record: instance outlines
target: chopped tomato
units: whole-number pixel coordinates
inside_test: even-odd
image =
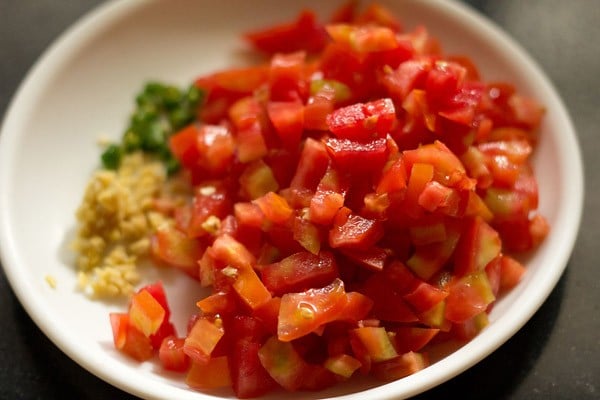
[[[279,313],[278,326],[278,336],[279,340],[287,342],[305,335],[313,331],[323,324],[335,320],[344,308],[346,301],[346,297],[343,283],[340,279],[336,279],[329,285],[322,288],[314,289],[310,289],[306,291],[297,293],[288,293],[282,296]]]
[[[158,331],[164,320],[166,312],[160,303],[146,290],[142,290],[131,297],[129,312],[129,321],[134,327],[148,337]]]
[[[383,229],[382,225],[379,221],[365,218],[355,214],[343,215],[347,212],[342,209],[337,213],[333,222],[333,226],[329,233],[329,243],[333,248],[346,247],[365,249],[371,248],[383,235]]]
[[[256,48],[261,51],[272,54],[280,52],[291,52],[300,50],[304,50],[312,52],[319,52],[324,46],[327,40],[324,28],[317,22],[315,13],[309,10],[304,10],[294,21],[277,25],[264,29],[249,32],[244,35],[249,42]]]
[[[373,366],[373,376],[384,381],[390,381],[399,379],[424,369],[427,365],[423,355],[415,352],[408,352],[390,360],[377,364]]]
[[[356,140],[370,140],[377,137],[385,137],[391,130],[395,121],[395,109],[391,99],[387,98],[370,102],[365,104],[359,103],[349,106],[337,109],[327,117],[327,124],[330,131],[335,134],[338,138]]]
[[[187,373],[185,381],[190,387],[197,389],[212,389],[231,386],[230,371],[228,360],[226,356],[221,356],[208,359],[206,362],[199,362],[192,360],[190,369]]]
[[[153,353],[152,346],[149,338],[132,325],[127,313],[111,313],[109,316],[112,329],[115,348],[135,359],[139,361],[144,361],[152,357]]]
[[[176,228],[168,225],[163,225],[156,230],[152,240],[152,250],[154,255],[160,260],[165,262],[170,265],[182,270],[191,276],[197,278],[198,274],[197,261],[202,257],[203,246],[198,240],[189,237],[184,233]]]
[[[168,370],[180,372],[186,371],[189,367],[190,361],[183,348],[184,348],[185,338],[177,338],[173,336],[168,336],[163,340],[159,350],[159,358],[163,367]]]
[[[307,367],[306,363],[297,352],[291,343],[278,340],[277,337],[272,336],[266,342],[258,351],[259,358],[262,365],[273,379],[284,388],[290,391],[298,389],[302,384],[302,379]]]
[[[132,295],[128,313],[110,315],[115,348],[141,362],[157,354],[165,369],[183,372],[189,386],[205,391],[230,386],[238,398],[258,397],[280,387],[286,390],[320,390],[355,376],[357,371],[384,381],[400,379],[428,366],[427,355],[451,343],[463,343],[484,331],[496,299],[518,284],[527,271],[517,254],[538,247],[551,229],[539,210],[539,191],[531,161],[539,138],[544,108],[508,82],[484,82],[468,55],[449,56],[424,26],[404,31],[401,23],[387,8],[375,3],[360,9],[357,1],[349,0],[323,25],[312,10],[302,10],[294,20],[246,33],[245,40],[269,59],[252,66],[218,71],[199,77],[194,84],[206,93],[195,119],[169,137],[169,149],[182,168],[179,179],[168,182],[150,203],[152,214],[147,222],[152,226],[151,245],[153,257],[198,279],[208,295],[190,294],[199,311],[189,318],[188,331],[182,338],[176,334],[162,284],[147,285]]]
[[[305,290],[313,287],[322,287],[333,281],[338,275],[337,264],[331,253],[323,251],[317,255],[306,252],[297,253],[287,257],[279,262],[262,267],[260,273],[263,281],[265,285],[269,290],[277,295],[281,295],[290,292],[296,292]]]
[[[211,321],[209,318],[200,317],[194,324],[187,336],[184,343],[183,350],[194,362],[204,364],[210,359],[211,354],[225,333],[222,325],[222,321],[219,317]]]

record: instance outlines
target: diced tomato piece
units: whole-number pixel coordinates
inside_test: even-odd
[[[460,160],[446,145],[441,142],[436,140],[434,143],[421,146],[417,149],[404,151],[403,155],[406,162],[407,168],[409,172],[416,163],[421,163],[430,165],[434,167],[434,179],[440,183],[452,187],[462,181],[465,177],[465,169]]]
[[[332,248],[347,247],[362,249],[369,249],[384,235],[382,223],[376,220],[368,219],[356,214],[351,214],[344,218],[335,218],[333,226],[329,233],[329,243]]]
[[[418,351],[424,347],[428,343],[439,333],[440,329],[417,327],[400,327],[394,329],[394,345],[398,353],[402,354],[413,351],[414,352]]]
[[[392,163],[383,173],[376,187],[376,193],[380,194],[383,193],[395,193],[404,190],[407,186],[407,173],[405,163],[403,157],[400,157]]]
[[[257,309],[271,300],[271,294],[260,279],[255,271],[251,269],[238,269],[235,273],[233,287],[236,292],[244,303],[253,310]]]
[[[211,95],[215,94],[220,95],[224,92],[241,95],[250,94],[260,86],[266,80],[268,72],[268,66],[263,64],[241,68],[234,68],[223,70],[203,76],[197,78],[195,83],[197,87],[201,88],[207,92],[208,102],[215,99]]]
[[[252,200],[264,195],[271,191],[275,192],[279,189],[279,185],[276,179],[272,168],[261,159],[250,163],[248,165],[244,170],[239,179],[241,195],[248,200]]]
[[[421,323],[429,327],[439,329],[442,331],[449,331],[451,324],[445,317],[446,306],[446,302],[445,300],[438,303],[430,309],[426,311],[419,314],[418,318]]]
[[[219,260],[225,264],[240,269],[252,269],[256,262],[254,255],[252,255],[244,245],[226,233],[216,238],[211,247],[212,253],[215,259]]]
[[[434,65],[430,72],[428,73],[425,84],[425,89],[428,101],[434,108],[438,108],[450,102],[459,90],[459,86],[462,82],[466,74],[466,69],[455,63],[443,61],[437,61]]]
[[[238,160],[243,163],[257,160],[265,156],[268,151],[263,134],[262,129],[259,122],[256,122],[245,128],[239,129],[236,134],[236,139],[238,144],[237,151]]]
[[[361,367],[361,362],[355,358],[347,354],[339,354],[334,356],[329,357],[324,363],[325,368],[326,368],[342,378],[347,379],[351,377],[355,371]]]
[[[267,104],[267,111],[270,119],[274,126],[277,133],[285,146],[291,148],[295,148],[299,145],[304,128],[304,107],[301,101],[272,101]]]
[[[159,351],[159,358],[163,367],[168,370],[180,372],[186,371],[190,364],[190,360],[183,350],[185,339],[172,336],[167,336],[161,343]]]
[[[209,218],[217,218],[220,220],[230,213],[231,205],[230,198],[223,185],[217,185],[207,184],[199,187],[193,199],[189,222],[186,228],[186,232],[190,238],[195,238],[205,236],[211,233],[215,233],[214,227],[208,222]]]
[[[189,238],[186,234],[175,228],[169,225],[163,225],[156,230],[151,242],[152,252],[156,257],[170,265],[182,270],[194,278],[198,278],[198,266],[197,262],[201,257],[205,247],[197,240],[193,238]]]
[[[198,362],[193,359],[185,380],[186,384],[194,389],[205,390],[231,386],[230,369],[227,356],[211,357],[205,362]]]
[[[305,66],[306,52],[302,51],[291,53],[278,53],[272,56],[269,74],[270,100],[286,102],[291,101],[299,101],[303,103],[307,97],[308,93],[308,83],[305,74]]]
[[[325,173],[329,163],[329,157],[326,148],[324,144],[311,138],[307,138],[304,144],[295,174],[290,184],[291,190],[305,189],[310,191],[314,191]]]
[[[456,249],[454,256],[454,274],[459,277],[475,272],[482,271],[490,261],[499,255],[501,248],[501,241],[498,233],[481,218],[476,217],[468,220],[465,230],[462,234]]]
[[[373,307],[374,302],[370,298],[359,292],[348,292],[346,295],[346,303],[343,309],[338,316],[337,320],[355,323],[366,318]]]
[[[393,71],[386,74],[383,78],[383,83],[392,97],[401,103],[413,89],[423,88],[429,72],[433,66],[432,60],[428,58],[422,59],[414,59],[408,60],[402,63]]]
[[[262,228],[264,221],[264,215],[260,209],[256,204],[248,202],[237,202],[234,206],[234,214],[237,221],[239,225],[252,227],[257,228]]]
[[[224,332],[221,318],[215,318],[212,322],[209,318],[201,317],[196,320],[196,321],[185,339],[183,349],[186,355],[188,355],[194,363],[205,364],[211,359],[211,354],[223,336]]]
[[[425,368],[427,364],[422,354],[414,352],[408,352],[390,360],[373,365],[372,372],[373,376],[384,381],[391,381],[399,379],[415,373]]]
[[[486,265],[485,269],[492,292],[496,298],[500,292],[501,270],[501,261],[502,255],[499,255],[491,261]]]
[[[359,140],[366,141],[378,138],[385,137],[391,130],[396,120],[395,109],[392,100],[388,98],[384,98],[364,104],[358,103],[335,110],[333,113],[327,116],[327,124],[332,133],[341,139]]]
[[[236,310],[237,306],[237,302],[234,294],[228,291],[218,291],[200,300],[196,303],[197,307],[201,310],[204,315],[222,315],[229,314]]]
[[[278,325],[278,336],[279,340],[286,342],[296,339],[312,332],[320,326],[336,319],[343,309],[347,300],[345,294],[343,282],[339,279],[335,279],[331,284],[322,288],[314,289],[310,289],[304,292],[296,293],[288,293],[282,296],[279,314]]]
[[[260,320],[262,325],[266,331],[276,336],[277,332],[278,318],[281,301],[281,297],[272,297],[269,301],[253,310],[253,316]]]
[[[269,192],[253,201],[261,210],[267,220],[275,224],[283,224],[289,221],[294,211],[283,197],[273,192]]]
[[[377,247],[373,247],[366,250],[347,248],[340,248],[340,252],[353,261],[374,271],[382,271],[389,256],[388,252],[384,249]]]
[[[515,259],[509,256],[503,255],[500,261],[500,291],[504,292],[513,288],[520,281],[526,270],[524,266],[519,262]]]
[[[327,33],[331,36],[335,43],[339,43],[359,53],[363,53],[387,50],[392,49],[398,46],[395,33],[393,30],[384,26],[368,25],[361,26],[345,24],[332,24],[326,26]]]
[[[276,263],[264,266],[261,270],[261,277],[266,287],[278,296],[286,293],[303,291],[312,287],[322,287],[333,281],[338,275],[337,265],[332,254],[328,252],[322,252],[317,255],[306,252],[302,252],[291,255]]]
[[[336,384],[338,381],[334,373],[329,370],[323,366],[318,364],[307,364],[300,389],[303,390],[316,391],[320,391],[332,386]]]
[[[409,235],[412,243],[417,246],[440,242],[445,240],[447,237],[446,225],[443,219],[435,216],[431,218],[424,217],[420,220],[414,222],[409,228]]]
[[[198,149],[199,157],[197,163],[209,173],[218,176],[222,176],[229,168],[234,156],[235,148],[235,143],[232,132],[226,126],[218,125],[202,125],[199,129],[196,138],[196,145]]]
[[[171,336],[175,336],[177,332],[174,325],[169,321],[165,319],[158,329],[154,334],[151,334],[149,338],[153,349],[158,350],[162,343],[165,338]]]
[[[387,332],[384,327],[362,327],[351,330],[350,333],[359,339],[373,362],[379,362],[388,360],[397,357],[398,355]]]
[[[160,304],[165,311],[164,319],[169,320],[171,313],[166,294],[164,287],[161,281],[156,281],[156,282],[145,285],[137,291],[140,292],[144,290],[151,294],[154,299]]]
[[[337,212],[343,205],[348,186],[348,184],[342,176],[330,165],[320,182],[314,195],[311,199],[309,213],[310,220],[318,224],[327,225],[331,223]]]
[[[428,311],[441,302],[448,296],[448,292],[438,288],[425,282],[421,282],[414,291],[404,295],[404,298],[419,314]]]
[[[468,341],[472,339],[476,336],[489,324],[488,315],[486,312],[482,312],[462,323],[453,324],[451,332],[455,338],[459,340]]]
[[[315,255],[319,253],[321,247],[322,235],[320,229],[309,221],[301,216],[297,216],[294,218],[293,229],[293,238],[306,250]]]
[[[408,323],[417,321],[418,317],[404,299],[403,296],[406,289],[396,285],[397,279],[390,279],[389,275],[384,272],[372,275],[363,285],[360,289],[361,292],[373,301],[372,315],[377,318],[385,321],[402,322]],[[412,278],[416,280],[408,271],[406,271],[408,279]],[[403,285],[407,285],[406,281],[402,280]]]
[[[327,120],[327,116],[334,111],[334,109],[336,102],[336,94],[334,88],[327,86],[311,95],[304,106],[304,128],[309,129],[325,131],[328,130]],[[311,87],[313,86],[311,82]]]
[[[272,335],[258,351],[259,359],[262,365],[272,378],[284,388],[290,391],[297,390],[302,384],[302,380],[307,368],[307,364],[301,357],[295,349],[292,343],[281,341],[276,337]]]
[[[446,301],[445,317],[449,320],[456,323],[460,323],[464,322],[483,311],[495,300],[492,290],[485,271],[480,271],[465,276],[450,285],[449,290],[449,294]]]
[[[302,50],[310,52],[318,52],[326,45],[327,37],[325,30],[317,21],[316,16],[313,11],[307,10],[303,10],[299,15],[296,20],[267,28],[246,33],[244,36],[255,48],[266,53],[272,54],[281,52],[286,53]]]
[[[404,201],[404,207],[406,214],[414,218],[418,218],[422,215],[423,210],[419,203],[419,198],[423,192],[428,182],[432,181],[434,174],[434,169],[431,164],[417,163],[412,165],[408,182],[406,194]]]
[[[198,127],[194,124],[190,124],[174,134],[169,139],[169,148],[177,160],[186,168],[192,168],[196,166],[200,156],[200,152],[197,145]]]
[[[446,238],[441,242],[427,244],[423,245],[415,246],[415,251],[410,258],[406,261],[406,265],[419,277],[425,280],[429,280],[433,276],[446,264],[454,252],[459,241],[460,235],[460,230],[454,226],[447,226],[446,231]]]
[[[402,31],[402,25],[401,23],[390,10],[378,3],[370,3],[354,20],[354,22],[361,25],[373,24],[390,28],[395,32],[399,32]]]
[[[116,349],[139,361],[144,361],[149,359],[153,356],[153,351],[150,339],[134,327],[130,322],[128,313],[111,313],[109,314],[113,335],[113,340]]]
[[[260,342],[251,341],[242,339],[234,343],[229,356],[229,360],[233,390],[238,398],[249,398],[258,397],[266,393],[274,388],[276,384],[262,365],[259,358],[259,350],[261,346]]]

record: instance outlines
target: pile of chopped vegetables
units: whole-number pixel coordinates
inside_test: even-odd
[[[268,60],[263,64],[221,71],[198,78],[188,95],[176,91],[174,105],[187,95],[183,109],[161,100],[156,106],[154,92],[171,89],[149,86],[122,144],[102,156],[107,167],[116,165],[112,156],[132,147],[154,149],[188,181],[193,194],[183,205],[167,197],[156,198],[154,208],[169,219],[152,234],[151,251],[156,261],[179,269],[213,290],[211,295],[197,300],[198,313],[190,317],[187,332],[177,332],[170,320],[171,311],[160,281],[134,293],[127,312],[110,314],[116,348],[141,362],[157,355],[165,369],[182,372],[189,387],[202,390],[230,386],[239,398],[257,397],[279,387],[290,391],[323,389],[362,373],[389,382],[426,368],[435,349],[450,342],[466,343],[483,329],[496,299],[517,284],[526,269],[513,255],[536,248],[548,233],[548,222],[537,213],[538,189],[530,161],[544,109],[534,100],[521,95],[508,83],[482,81],[475,65],[465,56],[447,55],[423,26],[407,32],[391,12],[375,4],[359,10],[352,1],[337,11],[327,24],[320,23],[312,11],[303,11],[294,21],[244,35],[245,39]],[[166,134],[164,123],[176,129]]]

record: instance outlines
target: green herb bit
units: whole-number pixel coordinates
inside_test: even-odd
[[[116,144],[110,144],[104,151],[101,156],[102,163],[105,169],[116,170],[119,166],[121,161],[122,155],[122,151],[120,146]]]
[[[165,168],[171,174],[179,169],[179,163],[172,155],[168,146],[169,137],[182,128],[195,120],[199,105],[203,99],[204,95],[203,91],[192,84],[185,90],[158,82],[152,81],[147,83],[136,97],[136,107],[130,118],[129,125],[123,135],[121,145],[113,145],[102,154],[103,165],[107,168],[114,169],[118,168],[123,153],[129,153],[140,150],[155,155],[165,164]]]

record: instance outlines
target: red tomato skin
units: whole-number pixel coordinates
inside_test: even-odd
[[[335,320],[342,312],[347,300],[343,283],[338,277],[329,285],[321,288],[313,289],[298,293],[288,293],[282,296],[278,321],[278,339],[285,342],[297,339],[310,333],[324,324]]]
[[[301,50],[305,50],[309,52],[318,52],[324,47],[327,41],[327,36],[325,30],[317,21],[315,13],[310,10],[303,10],[294,21],[276,25],[264,29],[248,32],[243,36],[250,42],[252,46],[261,51],[269,54],[282,53],[287,53]]]
[[[492,290],[485,271],[481,271],[463,277],[452,283],[449,288],[449,293],[446,302],[445,317],[452,322],[457,323],[462,323],[482,312],[495,300]]]
[[[319,141],[315,140],[311,138],[307,138],[302,149],[301,155],[294,175],[289,186],[293,190],[302,190],[315,191],[321,179],[325,173],[329,164],[329,157],[325,145]]]
[[[328,152],[335,165],[342,171],[360,173],[370,173],[380,170],[386,162],[388,149],[385,137],[362,142],[347,139],[331,138],[325,139],[325,144]]]
[[[200,242],[195,239],[189,237],[181,231],[173,227],[167,226],[162,226],[156,231],[151,240],[152,253],[160,260],[172,266],[180,269],[197,280],[198,278],[198,266],[197,262],[203,254],[204,247]]]
[[[203,194],[201,190],[196,193],[192,201],[190,221],[187,227],[186,232],[190,238],[198,238],[209,234],[203,226],[207,219],[212,216],[222,219],[230,213],[232,205],[228,194],[222,185],[209,186],[207,186],[215,189],[209,194]]]
[[[306,53],[302,51],[291,53],[277,53],[272,57],[269,73],[270,101],[293,102],[299,102],[304,103],[308,94],[308,84],[304,76],[304,70]],[[300,107],[299,112],[304,111]]]
[[[170,335],[165,337],[160,346],[159,351],[159,358],[163,367],[167,370],[179,372],[184,372],[189,368],[190,360],[183,350],[185,339]]]
[[[265,266],[260,271],[262,280],[267,288],[276,295],[282,295],[289,292],[299,292],[313,287],[321,287],[333,281],[338,275],[338,270],[336,262],[332,254],[325,251],[316,255],[306,252],[296,253],[276,263]]]
[[[169,148],[175,157],[184,167],[189,168],[195,167],[200,156],[199,150],[197,146],[198,128],[195,124],[191,124],[176,133],[169,138]]]
[[[229,356],[230,370],[233,390],[238,398],[252,398],[262,396],[275,388],[276,383],[261,364],[258,354],[261,344],[257,342],[242,339],[234,342]]]
[[[448,296],[448,292],[438,288],[425,282],[421,282],[414,291],[404,295],[404,299],[415,309],[417,313],[422,313],[428,311]]]
[[[278,340],[277,337],[271,336],[261,347],[258,351],[258,356],[261,364],[273,379],[288,391],[295,391],[301,387],[303,378],[308,364],[300,356],[291,343]]]
[[[362,286],[358,291],[373,300],[373,307],[371,311],[372,316],[384,321],[388,321],[406,323],[410,323],[418,321],[418,317],[404,299],[402,294],[388,278],[384,273],[378,273],[371,276]]]
[[[395,122],[395,109],[392,100],[388,98],[384,98],[363,104],[364,103],[356,103],[336,110],[327,116],[326,120],[329,130],[339,138],[344,139],[363,141],[384,137],[389,133]]]
[[[380,221],[376,220],[368,219],[356,214],[350,214],[343,222],[339,223],[334,222],[334,225],[329,233],[329,243],[332,248],[347,247],[366,250],[372,247],[384,235],[383,227]]]
[[[118,350],[140,362],[150,359],[153,354],[152,346],[149,338],[145,336],[130,323],[128,314],[124,313],[110,313],[109,316],[112,329],[114,342],[115,346]]]
[[[169,320],[171,313],[170,307],[169,307],[167,298],[162,281],[158,281],[146,285],[139,289],[138,293],[145,289],[147,291],[158,301],[165,311],[165,320]]]

